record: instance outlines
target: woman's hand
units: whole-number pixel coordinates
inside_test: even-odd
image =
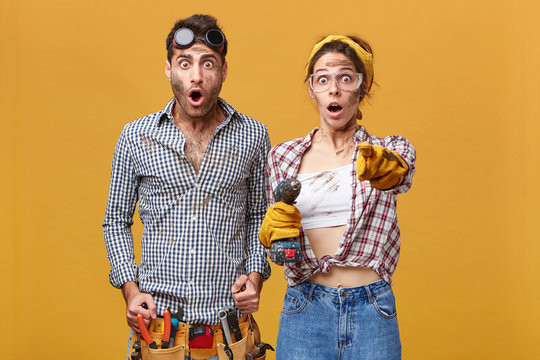
[[[281,239],[298,237],[300,233],[301,223],[302,218],[299,211],[295,206],[287,204],[283,202],[278,202],[268,208],[259,232],[259,240],[268,249],[273,241]]]
[[[369,180],[372,186],[380,190],[387,190],[398,184],[402,176],[406,174],[408,170],[408,166],[397,152],[388,150],[383,147],[372,145],[366,142],[358,144],[360,151],[357,161],[356,166],[357,175],[359,180]]]

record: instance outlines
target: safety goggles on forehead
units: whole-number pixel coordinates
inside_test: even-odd
[[[310,75],[309,80],[310,88],[315,92],[322,92],[327,91],[330,87],[332,80],[336,81],[336,86],[343,91],[353,91],[359,88],[361,84],[364,76],[360,73],[355,73],[351,71],[344,71],[336,73],[328,72],[318,72]]]
[[[188,48],[192,46],[197,40],[202,41],[211,49],[218,52],[223,52],[225,45],[225,36],[220,30],[216,29],[211,29],[206,32],[203,37],[196,37],[192,30],[188,28],[180,28],[175,32],[172,44],[175,48],[182,49]]]

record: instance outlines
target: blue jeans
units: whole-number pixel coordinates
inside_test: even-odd
[[[329,360],[335,359],[344,360],[348,359],[363,360],[390,360],[401,359],[401,346],[396,315],[395,299],[390,285],[382,280],[363,286],[351,288],[333,288],[307,281],[287,289],[280,320],[276,351],[276,360],[314,359]]]

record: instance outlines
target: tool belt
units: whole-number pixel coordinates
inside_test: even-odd
[[[207,325],[213,332],[213,343],[211,348],[190,348],[189,343],[189,329],[198,326],[180,322],[178,328],[174,342],[174,347],[161,349],[161,341],[163,334],[162,330],[163,318],[157,318],[150,323],[149,330],[150,335],[157,345],[157,349],[150,348],[143,338],[140,338],[141,352],[143,360],[184,360],[184,356],[190,356],[194,359],[207,359],[217,354],[219,360],[229,360],[230,358],[226,352],[222,329],[220,325]],[[238,319],[239,324],[242,335],[242,339],[233,343],[228,345],[228,349],[232,352],[234,360],[244,360],[249,352],[254,348],[255,344],[260,343],[260,333],[257,325],[252,315],[245,315]],[[136,341],[138,337],[133,337],[132,342]],[[265,356],[254,359],[259,359],[264,360]]]

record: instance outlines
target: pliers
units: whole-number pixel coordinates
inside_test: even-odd
[[[161,348],[168,348],[173,346],[179,324],[179,322],[183,316],[183,309],[178,305],[178,312],[171,314],[168,308],[165,310],[163,315],[164,321],[164,331],[162,339]],[[137,314],[137,321],[140,333],[144,340],[148,345],[151,349],[158,349],[157,344],[151,337],[147,327],[141,314]]]
[[[143,318],[141,314],[137,314],[137,321],[140,333],[144,340],[148,345],[149,347],[153,349],[157,349],[157,345],[155,341],[152,338],[149,333]]]
[[[183,316],[183,309],[179,305],[176,312],[172,314],[168,308],[164,312],[164,334],[162,338],[162,348],[168,348],[173,347],[176,335],[179,325],[179,323]]]

